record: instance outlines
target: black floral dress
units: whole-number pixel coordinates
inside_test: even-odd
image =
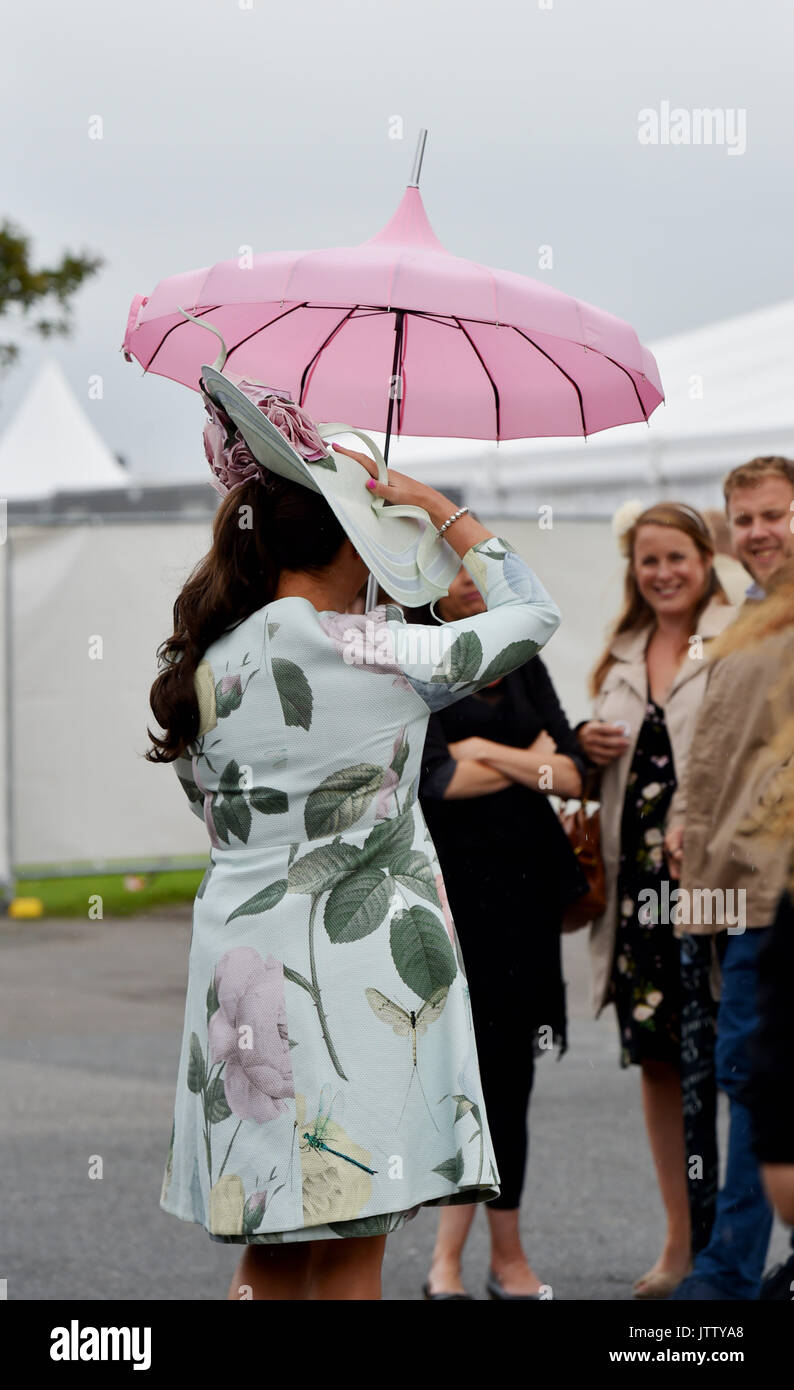
[[[620,865],[618,879],[618,922],[610,994],[615,1003],[620,1034],[620,1064],[625,1067],[649,1059],[668,1061],[680,1068],[681,1001],[680,945],[674,935],[670,895],[678,884],[669,880],[663,846],[665,820],[677,783],[663,709],[649,698],[627,783],[622,818]]]

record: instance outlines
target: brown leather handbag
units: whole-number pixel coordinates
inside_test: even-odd
[[[589,815],[586,810],[588,791],[594,788],[598,777],[598,771],[587,773],[582,793],[582,799],[574,812],[566,813],[564,809],[560,812],[560,821],[588,883],[588,890],[570,904],[563,916],[561,927],[563,932],[572,932],[583,928],[603,913],[606,907],[606,888],[604,867],[600,847],[600,810],[597,806]]]

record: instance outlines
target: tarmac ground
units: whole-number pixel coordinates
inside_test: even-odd
[[[158,1203],[170,1131],[181,1033],[192,908],[188,906],[129,919],[13,921],[0,922],[4,1004],[0,1013],[0,1184],[3,1213],[0,1270],[10,1300],[224,1300],[240,1250],[214,1243],[201,1228],[163,1213]],[[645,1136],[637,1069],[619,1069],[616,1030],[611,1009],[596,1022],[589,1014],[586,931],[564,941],[570,1020],[570,1051],[558,1062],[552,1053],[539,1061],[530,1112],[530,1157],[521,1215],[523,1239],[534,1269],[561,1300],[629,1300],[635,1279],[655,1262],[663,1235],[662,1211]],[[384,1268],[384,1300],[420,1300],[438,1216],[429,1208],[388,1238]],[[464,1279],[475,1298],[483,1298],[488,1261],[487,1217],[481,1209],[476,1216],[465,1254]],[[788,1254],[788,1232],[776,1222],[767,1266]],[[88,1177],[92,1155],[103,1157],[102,1180]]]

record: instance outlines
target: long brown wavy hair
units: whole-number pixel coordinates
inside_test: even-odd
[[[624,603],[618,619],[611,631],[604,650],[590,676],[590,693],[594,696],[599,692],[606,676],[615,659],[610,650],[612,642],[617,635],[642,628],[655,621],[653,610],[640,593],[634,570],[633,558],[635,541],[640,527],[649,523],[681,530],[692,539],[704,559],[713,561],[715,553],[714,541],[701,514],[687,504],[666,500],[646,508],[620,538],[621,550],[627,560],[624,584]],[[727,605],[729,601],[712,563],[709,580],[694,613],[695,622],[714,597]]]
[[[173,633],[157,649],[158,664],[163,667],[150,689],[150,707],[165,736],[160,737],[147,728],[153,747],[143,755],[151,762],[172,762],[183,754],[199,733],[199,709],[193,681],[197,667],[210,645],[253,613],[274,600],[282,568],[317,573],[332,563],[346,535],[326,500],[320,494],[262,468],[262,480],[252,477],[223,498],[214,517],[212,547],[191,573],[173,605]]]

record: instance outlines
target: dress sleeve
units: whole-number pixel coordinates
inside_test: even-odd
[[[419,796],[442,800],[458,764],[449,752],[447,739],[439,715],[435,714],[429,718],[421,766]]]
[[[387,624],[394,644],[394,657],[399,672],[432,711],[444,708],[524,664],[546,644],[559,626],[561,613],[533,571],[505,540],[491,536],[468,549],[462,561],[486,602],[487,612],[437,626],[415,625],[390,619]]]

